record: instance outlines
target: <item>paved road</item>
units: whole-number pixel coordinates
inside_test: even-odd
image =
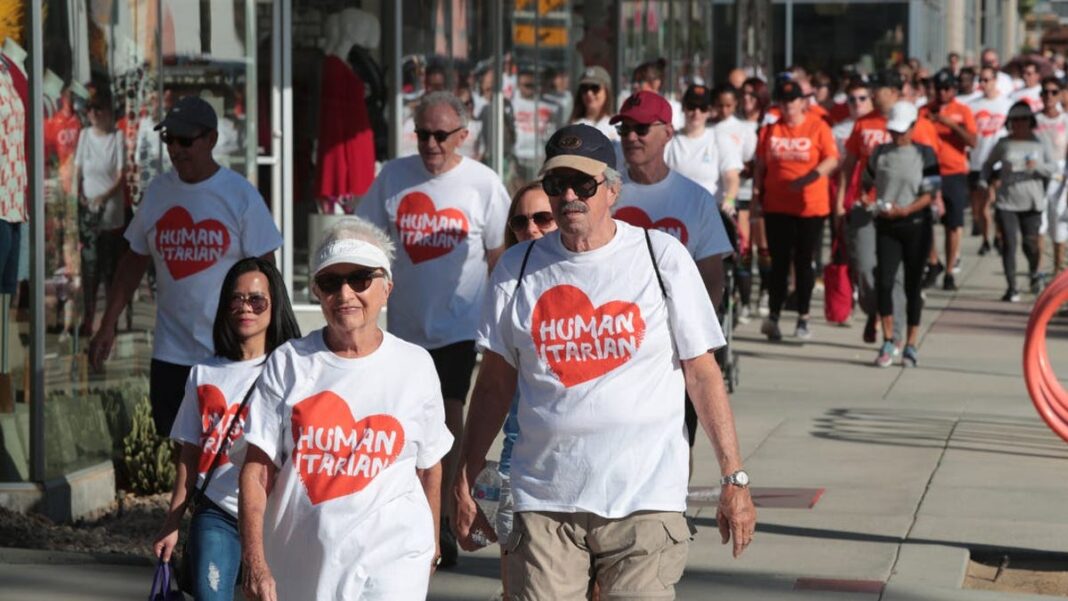
[[[851,328],[832,327],[814,319],[814,339],[802,345],[789,340],[775,346],[760,339],[757,321],[739,328],[736,345],[742,356],[742,385],[733,399],[743,450],[761,504],[756,541],[741,560],[731,559],[728,547],[719,546],[710,508],[699,504],[708,491],[697,491],[692,508],[699,530],[679,592],[679,599],[791,600],[800,599],[922,601],[1030,598],[961,589],[969,548],[1068,553],[1068,478],[1068,446],[1048,430],[1031,407],[1022,382],[1020,356],[1030,298],[1015,306],[998,302],[1004,287],[997,257],[976,258],[974,239],[966,239],[960,293],[929,292],[919,369],[870,367],[876,349],[860,341],[860,323]],[[0,563],[0,601],[144,599],[149,577],[147,568],[84,564],[55,566]],[[462,556],[459,568],[434,577],[431,600],[490,600],[498,590],[496,550]],[[716,476],[710,443],[699,442],[694,487],[710,487]],[[1051,356],[1068,357],[1068,320],[1051,326]]]

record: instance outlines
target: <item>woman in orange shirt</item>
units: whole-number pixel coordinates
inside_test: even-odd
[[[828,176],[838,165],[838,151],[830,128],[821,117],[806,111],[808,101],[797,82],[782,79],[777,85],[775,96],[781,107],[783,116],[779,121],[763,127],[756,156],[757,168],[754,180],[753,213],[763,213],[768,244],[772,260],[772,269],[769,290],[769,313],[760,330],[772,341],[782,340],[779,318],[786,296],[791,265],[795,273],[798,315],[795,336],[803,340],[811,337],[808,322],[810,302],[815,279],[813,261],[819,249],[820,231],[830,211],[829,183]]]

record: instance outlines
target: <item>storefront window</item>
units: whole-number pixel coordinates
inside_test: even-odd
[[[793,4],[793,60],[811,70],[822,69],[835,74],[842,65],[859,63],[867,68],[881,69],[896,61],[907,58],[908,4],[900,2],[874,3],[841,3]]]

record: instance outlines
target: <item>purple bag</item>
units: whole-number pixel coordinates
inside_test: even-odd
[[[180,591],[172,589],[171,567],[169,563],[163,562],[161,558],[157,565],[148,601],[185,601],[185,597]]]

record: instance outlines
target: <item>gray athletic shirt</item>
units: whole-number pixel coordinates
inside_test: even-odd
[[[875,148],[869,159],[864,176],[866,187],[875,186],[876,198],[879,202],[890,202],[897,206],[903,207],[911,205],[920,195],[934,191],[938,186],[938,158],[929,146],[914,143],[904,146],[899,146],[893,143],[886,143]]]
[[[986,188],[994,177],[994,165],[1001,162],[1001,170],[998,176],[1000,183],[996,192],[995,208],[1003,210],[1014,211],[1045,211],[1047,203],[1045,188],[1048,180],[1056,170],[1056,160],[1049,145],[1040,141],[1036,138],[1029,140],[1016,140],[1006,137],[998,141],[981,170],[979,181]],[[1028,161],[1033,161],[1033,169],[1028,169]]]

